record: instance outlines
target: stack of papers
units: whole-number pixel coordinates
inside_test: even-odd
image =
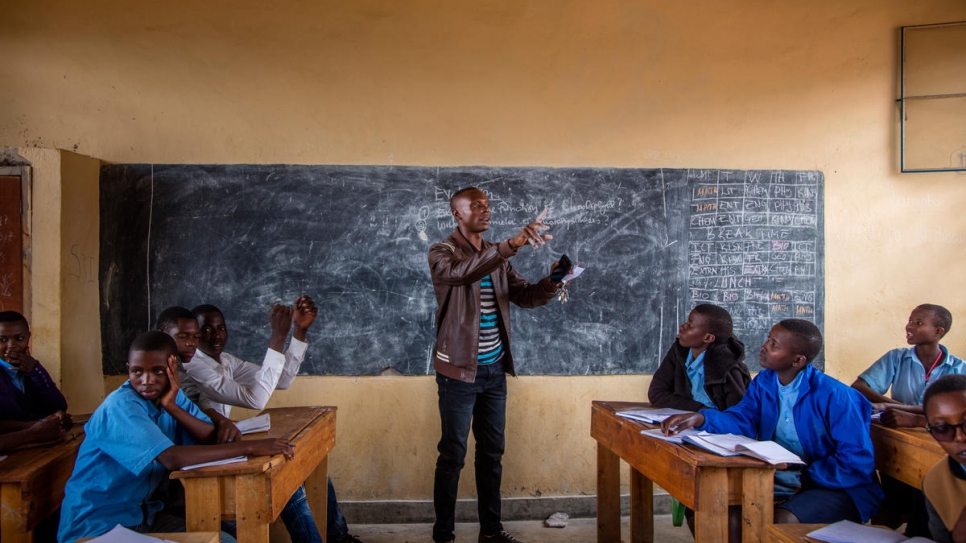
[[[740,454],[750,456],[772,464],[806,464],[800,457],[773,441],[760,441],[740,435],[728,434],[713,434],[706,432],[701,432],[695,435],[688,435],[683,438],[685,442],[692,444],[722,456],[734,456]]]
[[[921,537],[909,538],[900,533],[891,530],[858,524],[847,520],[843,520],[808,533],[806,537],[808,540],[833,543],[897,543],[901,542],[922,543],[932,542],[932,540]]]
[[[240,462],[243,462],[247,460],[247,456],[238,456],[230,458],[197,464],[182,467],[181,470],[184,471],[191,470],[204,467],[222,465]]]
[[[270,421],[270,414],[266,413],[252,418],[237,422],[236,426],[242,434],[248,434],[270,430],[271,426]]]
[[[616,416],[651,424],[659,424],[669,417],[678,414],[685,414],[691,412],[669,408],[636,408],[617,412]]]

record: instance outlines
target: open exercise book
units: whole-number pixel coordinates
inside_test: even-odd
[[[617,416],[641,422],[652,424],[659,424],[671,416],[678,414],[690,413],[686,411],[670,408],[656,408],[640,407],[616,412]]]
[[[908,538],[901,533],[888,529],[858,524],[847,520],[842,520],[806,534],[806,541],[834,543],[898,543],[902,542],[919,543],[932,543],[933,540],[921,537]]]
[[[781,464],[806,464],[797,455],[773,441],[760,441],[743,436],[731,434],[713,434],[692,429],[685,430],[676,435],[670,436],[664,436],[660,428],[641,431],[643,435],[677,443],[689,443],[722,456],[731,456],[744,455],[754,457],[774,465]]]

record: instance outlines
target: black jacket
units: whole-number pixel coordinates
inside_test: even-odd
[[[751,380],[749,370],[743,362],[745,357],[744,346],[737,338],[732,338],[725,342],[714,343],[707,348],[704,360],[705,390],[718,410],[724,410],[738,403],[743,396]],[[691,392],[691,384],[685,365],[689,350],[675,341],[669,350],[653,377],[648,392],[649,401],[653,406],[695,411],[709,407],[693,399]]]

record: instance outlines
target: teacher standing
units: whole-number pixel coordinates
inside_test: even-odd
[[[428,259],[438,305],[435,321],[437,332],[433,355],[438,390],[441,427],[434,486],[434,505],[436,517],[432,538],[439,543],[455,541],[455,509],[459,479],[467,450],[467,440],[471,425],[476,442],[475,464],[481,543],[520,543],[505,531],[501,522],[501,488],[507,391],[505,374],[515,375],[510,348],[510,324],[509,301],[525,309],[544,305],[554,297],[558,288],[548,276],[532,284],[515,271],[509,261],[525,245],[541,246],[552,236],[540,233],[550,227],[542,225],[542,217],[527,225],[514,237],[498,243],[486,242],[481,235],[489,229],[490,213],[488,197],[478,188],[466,188],[455,193],[449,201],[458,228],[445,240],[430,247]]]

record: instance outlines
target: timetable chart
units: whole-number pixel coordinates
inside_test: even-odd
[[[690,170],[688,176],[690,199],[688,257],[688,296],[692,306],[702,303],[712,303],[728,309],[734,321],[736,334],[753,353],[764,340],[771,326],[782,319],[795,318],[810,320],[822,327],[822,309],[824,302],[823,175],[815,171],[766,171]]]

